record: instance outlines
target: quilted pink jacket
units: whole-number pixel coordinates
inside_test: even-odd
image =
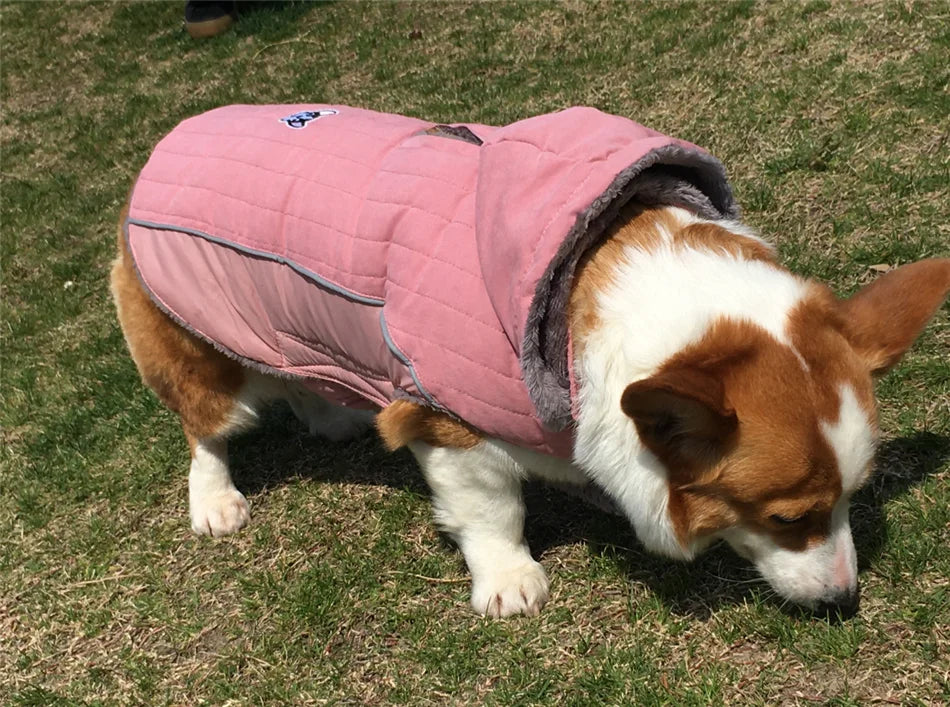
[[[328,105],[250,106],[221,107],[183,122],[159,143],[134,186],[126,235],[141,281],[156,303],[182,325],[246,364],[303,381],[309,388],[342,404],[380,405],[403,396],[451,413],[491,436],[544,452],[571,455],[571,378],[566,307],[575,265],[627,200],[681,205],[711,218],[735,216],[736,210],[721,164],[698,147],[590,108],[574,108],[497,127],[472,124],[448,126],[407,117]]]

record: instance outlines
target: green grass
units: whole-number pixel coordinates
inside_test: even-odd
[[[466,575],[460,557],[431,527],[426,488],[408,455],[387,455],[373,439],[333,446],[308,438],[281,408],[231,448],[235,475],[253,505],[253,524],[234,538],[214,542],[191,535],[186,514],[187,448],[175,421],[140,384],[114,319],[106,285],[117,214],[135,173],[160,137],[186,116],[230,102],[338,102],[446,121],[506,122],[574,104],[592,104],[706,146],[726,162],[747,220],[776,243],[786,263],[847,293],[873,278],[872,265],[950,254],[950,162],[946,119],[950,112],[950,12],[946,3],[840,4],[810,3],[464,4],[284,4],[251,10],[225,36],[195,43],[181,30],[182,3],[4,3],[0,5],[2,226],[0,518],[0,701],[19,705],[145,703],[405,703],[486,702],[490,704],[939,703],[950,700],[950,314],[945,306],[911,353],[879,386],[883,435],[878,474],[855,500],[853,515],[865,594],[860,616],[835,625],[781,609],[740,560],[717,548],[692,565],[673,564],[644,554],[627,526],[547,489],[530,490],[528,538],[552,577],[552,599],[541,618],[491,622],[468,613]]]

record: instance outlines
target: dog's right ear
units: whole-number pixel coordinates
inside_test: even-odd
[[[726,402],[723,384],[720,380],[699,368],[681,368],[662,372],[652,377],[628,385],[621,396],[621,408],[634,421],[643,443],[671,469],[690,469],[711,464],[721,457],[734,436],[738,425],[736,413]]]
[[[885,274],[847,299],[840,302],[839,307],[845,336],[873,374],[880,375],[893,366],[913,343],[950,291],[950,258],[924,260],[900,267]]]

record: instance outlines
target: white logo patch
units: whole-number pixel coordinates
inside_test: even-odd
[[[339,111],[332,109],[321,109],[314,111],[299,111],[279,120],[284,123],[289,127],[295,129],[304,129],[310,122],[325,116],[336,115]]]

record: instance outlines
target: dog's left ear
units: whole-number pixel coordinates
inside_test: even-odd
[[[865,361],[873,374],[880,375],[896,364],[913,343],[950,291],[950,258],[924,260],[900,267],[883,275],[848,299],[839,302],[845,334],[854,349]]]
[[[661,372],[650,378],[627,385],[621,397],[621,406],[625,414],[633,420],[643,441],[650,450],[670,466],[685,471],[710,464],[723,454],[738,425],[735,411],[726,403],[723,382],[700,368],[686,367]]]

